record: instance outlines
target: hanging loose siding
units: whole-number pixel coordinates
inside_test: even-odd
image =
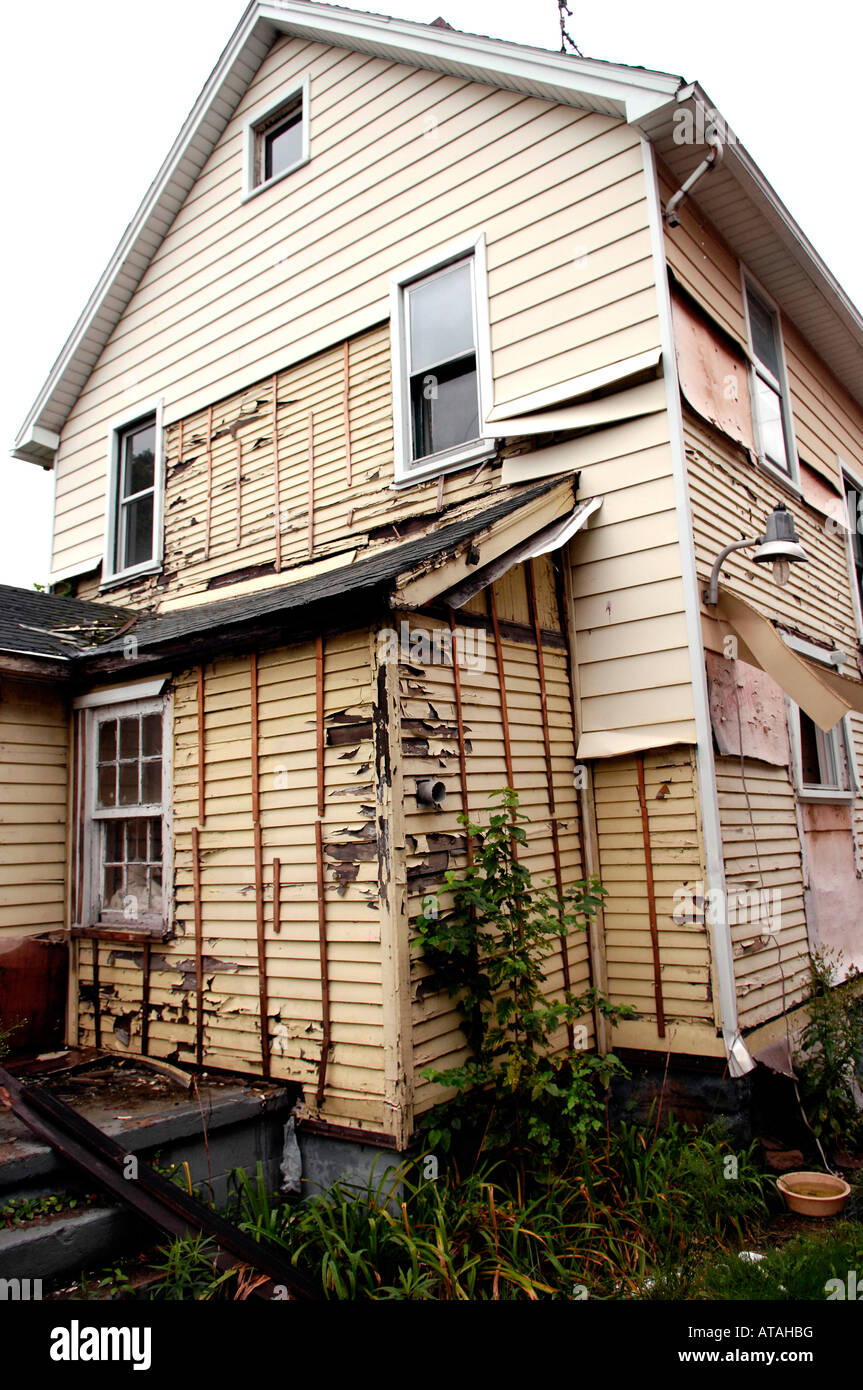
[[[491,615],[490,590],[483,591],[454,617],[457,627],[467,623],[465,655],[456,672],[451,665],[402,662],[400,678],[409,915],[412,923],[423,910],[423,899],[438,892],[446,870],[461,871],[467,863],[465,834],[456,817],[464,808],[480,823],[486,818],[493,794],[509,783],[509,763],[522,810],[530,817],[527,846],[519,853],[535,884],[553,887],[557,882],[549,803],[549,785],[543,747],[540,678],[524,566],[517,566],[492,587],[500,640],[499,664]],[[582,878],[578,807],[573,784],[574,730],[569,672],[551,562],[545,557],[534,564],[537,614],[541,632],[551,764],[551,782],[563,888]],[[427,969],[415,939],[412,944],[413,1049],[417,1114],[429,1109],[446,1091],[422,1077],[423,1068],[457,1066],[467,1055],[457,1012],[445,992],[426,992]],[[571,934],[566,945],[570,986],[576,993],[590,984],[586,934]],[[419,808],[416,801],[416,778],[431,776],[444,782],[447,798],[442,812]],[[563,958],[556,947],[547,959],[547,992],[558,996],[565,986]],[[413,614],[411,628],[449,633],[447,619]],[[464,732],[464,783],[459,755],[459,712]],[[439,904],[444,911],[450,900],[442,894]],[[584,1021],[593,1040],[592,1019]]]
[[[322,1115],[333,1121],[383,1129],[383,1008],[372,736],[373,699],[370,636],[362,632],[327,638],[323,644],[323,747],[320,762],[317,732],[316,655],[314,642],[264,653],[256,657],[258,794],[267,1006],[266,1042],[271,1076],[303,1084],[305,1100],[314,1110],[326,1022],[329,1030]],[[149,1051],[192,1062],[196,1053],[196,889],[199,885],[203,975],[203,1063],[257,1073],[262,1071],[259,956],[257,934],[254,797],[251,763],[253,744],[252,665],[247,657],[217,661],[203,670],[205,780],[204,819],[200,824],[197,672],[186,673],[174,684],[174,918],[176,938],[153,948],[150,983]],[[120,1025],[131,1029],[131,1051],[140,1050],[141,951],[102,944],[100,954],[102,1034]],[[323,789],[321,826],[328,1009],[323,1008],[320,911],[315,860],[320,775]],[[81,1038],[93,1041],[91,944],[81,947]],[[278,921],[274,919],[274,860],[281,864]],[[198,828],[199,866],[194,864],[194,828]]]
[[[740,1025],[746,1029],[780,1014],[807,995],[809,958],[803,894],[803,878],[795,798],[787,769],[746,758],[742,774],[739,758],[717,758],[717,781]]]
[[[640,1019],[622,1022],[614,1031],[615,1045],[708,1053],[716,1050],[709,939],[702,915],[687,910],[693,893],[701,892],[704,876],[693,752],[678,748],[644,754],[644,776],[666,1036],[660,1041],[657,1019],[654,961],[650,921],[647,862],[635,757],[598,760],[593,771],[601,880],[609,895],[603,906],[609,992],[614,1002],[632,1004]]]
[[[400,267],[483,230],[487,241],[495,403],[501,403],[659,345],[640,148],[636,134],[620,121],[438,74],[294,39],[278,42],[263,63],[150,265],[69,418],[58,455],[54,566],[60,571],[98,559],[102,551],[108,423],[123,411],[162,395],[169,425],[369,330],[389,316],[389,279]],[[311,161],[291,176],[248,202],[242,202],[243,123],[305,72],[311,79]]]
[[[48,683],[36,684],[3,677],[0,681],[0,938],[63,928],[65,924],[64,902],[67,787],[68,710],[64,697]]]
[[[716,553],[732,539],[761,533],[765,517],[779,501],[789,504],[809,563],[792,566],[789,583],[782,588],[774,584],[770,567],[753,565],[750,552],[731,556],[723,567],[722,582],[773,619],[820,642],[834,642],[850,654],[856,649],[857,641],[844,533],[836,527],[825,527],[825,514],[799,497],[791,501],[782,486],[753,467],[731,441],[687,411],[685,419],[685,436],[698,573],[706,585]]]
[[[837,455],[860,470],[863,466],[863,412],[817,357],[786,315],[781,314],[781,326],[797,445],[801,458],[829,478],[838,482]],[[685,200],[680,209],[680,226],[664,233],[668,264],[681,281],[737,340],[747,343],[740,266],[734,254],[691,200]],[[661,195],[664,203],[675,190],[660,170]]]

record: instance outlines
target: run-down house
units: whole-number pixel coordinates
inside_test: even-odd
[[[809,947],[833,943],[861,963],[861,569],[855,493],[863,483],[863,321],[701,88],[671,77],[313,3],[250,4],[28,416],[14,453],[56,473],[53,595],[8,595],[2,659],[3,933],[65,932],[71,941],[68,1040],[294,1082],[315,1122],[400,1149],[439,1092],[422,1073],[464,1055],[452,1001],[430,988],[410,926],[447,871],[467,862],[461,811],[481,817],[494,791],[513,784],[532,822],[528,861],[535,878],[562,886],[596,873],[609,894],[594,927],[549,961],[548,990],[595,984],[639,1012],[614,1031],[590,1023],[590,1045],[743,1078],[806,994]],[[806,561],[757,546],[777,505],[789,508]],[[747,539],[723,564],[714,603],[703,600],[718,552]]]

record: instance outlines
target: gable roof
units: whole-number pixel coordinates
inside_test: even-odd
[[[678,99],[692,100],[693,89],[671,74],[554,52],[441,27],[301,0],[251,1],[63,348],[15,440],[13,456],[51,467],[63,426],[102,351],[184,201],[273,42],[284,35],[298,37],[452,75],[622,119],[634,125],[691,169],[702,157],[697,147],[671,145]],[[694,198],[730,178],[748,195],[737,202],[739,226],[751,225],[755,243],[767,232],[779,240],[775,272],[760,276],[770,291],[772,282],[798,286],[800,305],[815,301],[806,330],[814,347],[857,399],[863,404],[863,374],[858,353],[863,347],[863,320],[740,145],[722,173],[701,181]],[[725,217],[724,233],[733,242],[735,229]]]

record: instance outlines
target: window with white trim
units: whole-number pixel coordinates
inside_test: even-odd
[[[396,399],[396,477],[401,481],[429,476],[469,463],[494,452],[494,440],[483,436],[483,425],[488,404],[484,382],[490,377],[484,259],[480,242],[470,251],[395,282],[393,313],[394,392]]]
[[[797,463],[778,312],[772,304],[745,279],[746,316],[751,356],[750,379],[752,410],[757,450],[761,462],[796,481]]]
[[[854,791],[856,780],[847,718],[840,720],[831,730],[824,732],[805,712],[789,700],[789,728],[796,785],[799,795],[804,799],[848,800]]]
[[[103,567],[103,581],[157,569],[161,561],[162,485],[161,434],[161,410],[157,407],[118,424],[110,431],[106,541]]]
[[[246,124],[246,139],[245,196],[249,197],[279,181],[308,162],[310,155],[310,82],[307,76],[298,85],[280,95],[278,102],[263,113],[252,117]]]
[[[93,708],[87,711],[87,762],[84,797],[82,926],[161,928],[166,921],[165,822],[168,793],[166,702],[161,698]]]

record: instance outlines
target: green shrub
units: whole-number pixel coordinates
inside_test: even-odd
[[[828,1145],[831,1150],[858,1148],[863,1142],[863,1116],[858,1108],[853,1087],[855,1071],[863,1055],[863,1003],[854,990],[853,982],[860,976],[854,968],[843,985],[833,984],[843,965],[841,952],[814,951],[811,958],[811,997],[807,1006],[809,1021],[802,1034],[800,1049],[795,1058],[795,1066],[799,1076],[802,1101],[811,1127],[817,1138]]]

